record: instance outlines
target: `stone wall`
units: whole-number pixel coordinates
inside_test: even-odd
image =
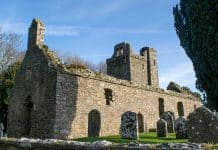
[[[28,38],[28,49],[30,49],[34,48],[35,45],[39,45],[44,43],[44,33],[45,29],[44,25],[41,21],[37,19],[33,19],[32,23],[29,29]]]
[[[55,114],[56,80],[56,76],[57,72],[55,68],[48,60],[42,49],[35,46],[35,48],[27,51],[21,67],[16,76],[15,85],[12,90],[9,99],[9,104],[8,127],[8,136],[13,137],[22,137],[20,136],[29,137],[35,137],[46,138],[53,137],[53,129]],[[27,101],[29,101],[27,105]]]
[[[134,149],[141,150],[149,150],[160,149],[158,150],[165,149],[181,149],[185,150],[194,149],[202,150],[205,149],[202,145],[193,143],[178,143],[150,144],[145,144],[136,142],[124,143],[120,144],[118,143],[114,143],[107,141],[103,140],[103,141],[88,142],[84,142],[74,141],[70,140],[66,141],[54,139],[48,139],[44,140],[36,139],[28,139],[24,138],[20,139],[6,139],[8,138],[2,139],[0,137],[0,146],[1,150],[55,150],[106,150],[136,150]],[[210,147],[212,149],[213,146],[215,150],[218,147],[215,145]]]
[[[114,46],[114,52],[111,58],[110,58],[106,60],[107,66],[107,74],[111,76],[113,76],[117,78],[127,80],[131,80],[131,75],[130,60],[130,56],[132,52],[132,49],[128,43],[123,43],[125,42],[118,44]]]
[[[74,123],[74,118],[76,117],[77,109],[77,103],[78,97],[77,99],[78,87],[78,78],[69,74],[63,73],[62,71],[58,71],[57,77],[56,94],[56,115],[54,129],[55,134],[55,138],[63,138],[61,134],[65,131],[68,133],[71,132],[71,125],[73,121]],[[82,126],[81,129],[82,131]]]
[[[77,76],[78,88],[77,100],[76,105],[76,115],[71,125],[70,138],[87,137],[88,135],[88,116],[91,111],[95,109],[99,111],[101,119],[101,129],[99,135],[102,136],[110,135],[119,134],[121,121],[121,114],[127,111],[132,111],[136,113],[140,113],[143,115],[145,132],[146,131],[151,128],[156,128],[156,122],[159,118],[159,98],[164,98],[165,111],[170,111],[175,113],[176,118],[178,117],[177,104],[178,102],[182,102],[184,106],[184,115],[186,116],[194,110],[194,106],[200,107],[201,103],[199,101],[193,100],[187,97],[186,98],[163,92],[156,92],[151,90],[147,90],[130,86],[126,86],[121,84],[99,80],[93,78],[82,76]],[[104,93],[105,88],[112,90],[113,94],[113,102],[110,103],[110,105],[106,105],[106,101]]]
[[[147,57],[143,56],[140,56],[132,54],[130,57],[130,63],[131,61],[130,65],[131,71],[130,70],[131,74],[131,81],[146,84],[144,85],[148,85],[148,70],[147,61]]]
[[[159,87],[158,69],[157,59],[157,55],[155,50],[151,48],[148,48],[147,51],[147,61],[148,65],[147,63],[148,69],[147,71],[148,75],[148,84],[154,87]]]

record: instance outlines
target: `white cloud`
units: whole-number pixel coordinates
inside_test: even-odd
[[[79,35],[79,31],[78,27],[73,26],[59,25],[61,26],[53,25],[46,25],[45,35],[62,36],[74,36]],[[1,28],[2,26],[2,31],[8,33],[27,34],[28,32],[29,25],[24,23],[0,23]]]
[[[63,26],[52,25],[48,25],[46,28],[46,32],[45,30],[46,35],[62,36],[74,36],[79,35],[79,29],[76,27],[72,26],[68,26],[62,25]]]
[[[2,26],[2,31],[8,33],[13,33],[22,34],[26,34],[28,30],[28,25],[23,23],[0,23],[1,28]]]
[[[110,33],[115,33],[130,34],[157,34],[166,33],[170,32],[170,31],[155,29],[141,29],[143,28],[139,29],[141,28],[136,29],[130,28],[98,28],[99,30]]]
[[[184,64],[180,64],[173,66],[175,67],[170,68],[163,73],[161,74],[160,72],[160,84],[162,88],[165,88],[171,80],[183,86],[193,86],[195,83],[195,76],[192,64],[190,63],[182,63]]]
[[[116,28],[110,27],[106,28],[102,27],[92,27],[80,26],[62,25],[45,25],[46,28],[45,33],[46,35],[61,36],[75,36],[79,35],[81,31],[89,32],[93,31],[101,33],[109,34],[113,33],[118,34],[158,34],[170,32],[171,31],[167,31],[156,29],[144,29],[120,28]],[[0,23],[0,27],[2,27],[3,32],[10,33],[27,34],[28,32],[29,25],[25,23]]]
[[[79,4],[79,6],[72,10],[69,14],[73,14],[74,19],[80,19],[78,20],[85,19],[92,17],[100,17],[111,14],[116,13],[124,9],[126,9],[134,3],[133,1],[120,0],[116,0],[102,1],[97,0],[95,1],[81,1]],[[70,17],[72,17],[71,15]],[[96,3],[98,4],[95,4]]]

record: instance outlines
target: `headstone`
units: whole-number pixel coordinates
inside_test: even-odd
[[[186,139],[187,137],[187,120],[182,116],[180,116],[180,117],[176,119],[175,124],[176,139]]]
[[[58,138],[64,140],[68,140],[68,135],[70,134],[69,130],[63,129],[64,130],[60,130],[60,133]]]
[[[4,132],[2,131],[4,131],[4,127],[3,123],[0,123],[0,138],[4,136]]]
[[[124,113],[123,113],[121,117],[121,137],[125,139],[134,139],[132,140],[138,139],[138,131],[137,118],[137,114],[133,112],[129,111],[128,111]]]
[[[169,133],[174,133],[174,125],[175,121],[174,121],[175,119],[174,114],[172,112],[166,111],[168,112],[164,112],[161,116],[160,118],[166,121],[167,123],[167,128]]]
[[[161,119],[160,118],[157,122],[157,137],[167,137],[167,132],[168,134],[167,127],[167,122],[165,120]]]
[[[203,106],[196,109],[187,117],[187,125],[188,141],[198,143],[218,143],[218,117],[216,114],[216,113],[211,112],[209,109]]]

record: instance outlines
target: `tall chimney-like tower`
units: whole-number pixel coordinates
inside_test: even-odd
[[[28,39],[28,50],[32,49],[33,48],[37,45],[40,45],[44,43],[44,34],[45,28],[43,23],[38,19],[33,19],[33,20],[30,27],[29,26]]]

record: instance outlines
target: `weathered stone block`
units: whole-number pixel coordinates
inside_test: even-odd
[[[157,137],[167,137],[168,130],[167,129],[167,122],[165,120],[161,119],[160,118],[157,122]]]
[[[167,123],[167,128],[169,133],[174,133],[174,129],[175,119],[174,114],[172,112],[166,111],[168,112],[164,112],[161,116],[160,118],[166,121]]]
[[[186,139],[187,137],[187,121],[184,117],[180,116],[180,117],[176,119],[175,123],[175,127],[176,137],[178,139]]]
[[[201,108],[198,108],[192,113],[187,117],[187,125],[188,139],[190,142],[203,143],[218,143],[218,117],[216,114],[216,113],[210,111],[208,108],[204,107],[199,107]]]
[[[138,131],[137,118],[137,114],[133,112],[129,111],[126,112],[122,114],[121,123],[121,134],[122,138],[127,139],[138,139]]]

